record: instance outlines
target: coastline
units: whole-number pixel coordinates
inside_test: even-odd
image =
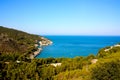
[[[85,57],[89,55],[90,54],[97,55],[98,51],[102,48],[107,46],[111,46],[115,44],[119,43],[120,39],[120,37],[102,37],[96,36],[98,37],[94,36],[95,37],[88,36],[90,37],[84,36],[45,36],[46,38],[50,39],[55,43],[52,45],[44,48],[42,52],[41,50],[40,56],[39,54],[36,58],[47,58],[51,57],[55,58],[59,58],[63,57],[68,58],[73,58],[77,56],[81,56]]]
[[[34,59],[37,55],[39,55],[42,50],[43,50],[42,47],[43,46],[47,46],[52,44],[53,42],[52,41],[47,39],[48,38],[41,37],[41,38],[40,42],[39,40],[36,40],[36,42],[34,46],[36,46],[34,47],[38,49],[31,54],[30,55],[30,59]]]

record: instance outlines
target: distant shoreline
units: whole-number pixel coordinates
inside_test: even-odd
[[[120,35],[41,35],[46,37],[47,36],[90,36],[90,37],[92,36],[95,37],[93,36],[98,37],[96,36],[101,37],[120,37]]]
[[[87,55],[92,54],[96,55],[100,49],[107,46],[111,46],[120,42],[120,36],[112,36],[114,37],[110,36],[109,37],[107,36],[99,36],[101,37],[97,36],[56,36],[51,35],[47,36],[44,36],[47,38],[53,41],[54,43],[53,45],[45,47],[43,51],[42,51],[40,55],[37,55],[36,59],[37,58],[50,58],[48,57],[59,58],[63,57],[66,58],[73,58],[77,56],[89,56]]]
[[[36,57],[36,56],[40,54],[43,49],[42,50],[42,46],[47,46],[52,44],[53,42],[49,40],[46,38],[42,37],[41,39],[43,39],[41,41],[37,41],[37,42],[34,46],[38,49],[32,53],[34,54],[30,54],[30,59],[32,59]]]

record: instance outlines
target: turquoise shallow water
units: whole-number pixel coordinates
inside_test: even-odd
[[[110,46],[116,44],[120,42],[120,36],[44,36],[47,38],[51,40],[52,42],[53,40],[53,44],[45,47],[43,47],[43,51],[35,58],[45,58],[52,57],[56,58],[63,57],[67,57],[72,58],[78,56],[89,56],[87,55],[92,54],[96,55],[100,48],[107,47],[105,46]]]

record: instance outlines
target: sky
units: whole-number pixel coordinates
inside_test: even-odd
[[[120,0],[0,0],[0,25],[3,26],[10,28],[12,28],[24,31],[29,33],[41,35],[110,35],[115,36],[120,35]]]

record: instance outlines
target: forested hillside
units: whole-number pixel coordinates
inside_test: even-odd
[[[28,55],[35,51],[36,49],[34,45],[36,42],[36,40],[39,40],[44,42],[43,38],[36,35],[30,34],[20,31],[12,29],[9,29],[1,26],[0,29],[0,80],[120,80],[120,44],[104,48],[101,49],[96,56],[92,54],[86,57],[82,57],[80,56],[73,58],[47,58],[43,59],[43,58],[38,59],[34,58],[35,59],[30,59]]]
[[[41,40],[41,37],[37,36],[39,35],[28,34],[28,33],[16,30],[7,28],[0,26],[0,53],[5,53],[10,52],[14,53],[15,52],[21,53],[19,52],[23,53],[30,50],[30,48],[31,50],[33,46],[34,48],[35,40]]]
[[[112,46],[103,48],[98,52],[97,56],[93,58],[93,57],[91,58],[87,57],[88,59],[87,58],[86,62],[89,62],[89,58],[91,60],[91,63],[83,65],[81,69],[69,70],[68,70],[64,72],[60,73],[53,78],[56,80],[120,80],[120,44],[119,44]],[[95,58],[97,59],[94,59]]]
[[[5,61],[9,60],[7,61],[12,60],[16,60],[17,58],[22,59],[29,59],[30,55],[34,53],[36,50],[37,52],[37,46],[36,48],[35,44],[39,44],[39,40],[40,41],[48,42],[49,40],[41,36],[36,35],[27,33],[22,31],[17,30],[4,27],[0,26],[0,56],[1,54],[0,59],[2,61],[6,60]]]

